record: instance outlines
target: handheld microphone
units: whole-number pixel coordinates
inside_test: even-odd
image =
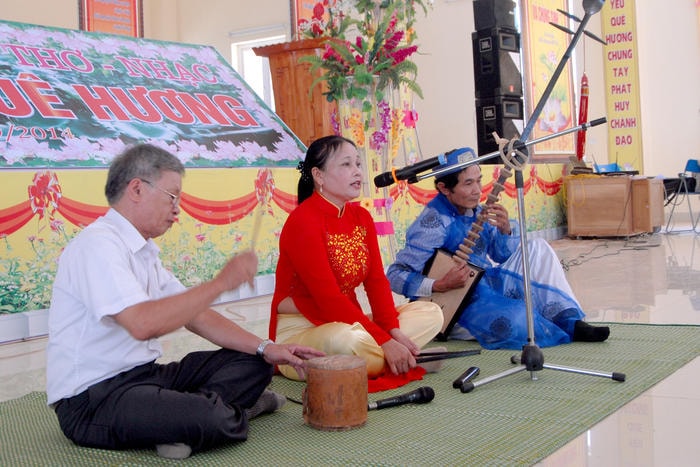
[[[464,384],[468,382],[475,377],[480,373],[480,369],[477,367],[470,367],[461,375],[453,381],[453,388],[461,388]]]
[[[397,180],[403,180],[418,181],[415,178],[418,173],[428,170],[440,165],[444,165],[447,159],[444,153],[437,156],[397,170],[385,172],[377,175],[374,179],[375,187],[379,188],[391,185]],[[394,174],[396,178],[395,181]]]
[[[368,405],[368,410],[381,409],[410,403],[414,403],[418,404],[425,403],[432,401],[435,395],[434,390],[430,387],[424,386],[413,391],[397,396],[379,400],[375,402],[370,402]]]

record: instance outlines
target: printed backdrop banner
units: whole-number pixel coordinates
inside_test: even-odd
[[[527,55],[526,61],[529,65],[525,77],[529,108],[527,115],[530,115],[541,98],[569,44],[569,36],[549,23],[554,23],[567,26],[567,18],[557,10],[566,10],[566,0],[523,0],[522,5],[525,24],[523,39],[523,45]],[[570,128],[573,123],[574,109],[572,67],[570,60],[563,69],[547,100],[534,128],[530,139],[536,139],[554,134]],[[537,160],[559,159],[563,157],[575,154],[574,135],[565,135],[535,145],[531,151]]]
[[[0,21],[0,168],[79,167],[106,167],[128,144],[148,142],[165,148],[176,154],[187,167],[231,167],[294,166],[303,157],[305,148],[300,141],[212,47],[173,43]]]
[[[639,68],[637,59],[635,0],[614,0],[605,5],[601,11],[602,30],[607,43],[605,54],[606,111],[608,122],[608,159],[625,170],[637,170],[643,174],[642,128],[639,89]]]
[[[237,290],[222,298],[229,300],[270,293],[279,253],[278,237],[289,213],[296,207],[297,161],[304,156],[302,144],[214,51],[204,46],[190,46],[117,36],[0,22],[0,298],[0,322],[3,314],[32,312],[31,323],[39,322],[35,312],[49,307],[57,260],[65,245],[86,226],[107,211],[104,190],[108,163],[128,142],[143,141],[166,146],[187,164],[178,219],[169,231],[157,239],[164,264],[187,286],[194,286],[212,278],[232,255],[254,245],[259,260],[256,290]],[[436,192],[430,180],[412,185],[402,181],[390,187],[385,195],[362,198],[361,204],[385,217],[376,225],[382,241],[394,237],[398,246],[404,243],[406,229]],[[548,229],[564,224],[558,194],[562,185],[561,173],[538,175],[538,165],[531,165],[523,187],[531,213],[527,223],[530,230]],[[419,150],[415,133],[401,135],[405,159],[402,164],[389,155],[396,165],[417,163]],[[506,182],[503,202],[515,211],[516,185]],[[482,201],[492,189],[498,166],[484,175]],[[36,336],[31,334],[12,335],[11,340]],[[384,248],[385,262],[394,251]]]

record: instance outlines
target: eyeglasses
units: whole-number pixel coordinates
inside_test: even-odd
[[[179,204],[180,200],[180,195],[176,195],[166,190],[159,187],[152,182],[148,180],[144,179],[140,179],[141,181],[158,190],[164,193],[170,197],[171,202],[173,206],[177,206]]]

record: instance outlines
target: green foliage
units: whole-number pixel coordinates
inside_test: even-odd
[[[5,251],[0,260],[0,313],[13,313],[31,310],[47,308],[50,303],[53,281],[56,269],[56,260],[67,240],[67,236],[62,231],[54,233],[47,239],[33,236],[28,238],[34,255],[26,259],[21,260],[17,257],[11,257],[12,248],[8,240],[4,238],[5,242],[4,247]],[[58,244],[59,248],[54,247]]]
[[[368,104],[372,93],[379,102],[383,97],[383,90],[389,88],[397,89],[403,84],[418,96],[423,97],[421,88],[417,83],[417,65],[409,59],[419,49],[414,43],[415,33],[412,27],[415,20],[415,9],[418,5],[427,14],[427,4],[422,0],[359,0],[351,2],[329,0],[326,11],[322,1],[317,4],[312,22],[316,29],[306,29],[307,37],[327,37],[325,51],[321,56],[313,55],[302,57],[299,62],[310,64],[310,72],[315,75],[319,70],[323,72],[311,85],[310,94],[315,86],[324,84],[328,87],[323,93],[328,101],[357,99],[363,102],[363,107]],[[327,23],[323,23],[322,10],[329,13]],[[332,22],[342,17],[342,25]],[[315,36],[309,34],[315,32]]]

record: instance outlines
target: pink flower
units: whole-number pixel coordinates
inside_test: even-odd
[[[416,127],[416,123],[418,119],[418,115],[416,111],[412,110],[404,109],[403,112],[404,116],[402,121],[404,125],[408,128],[414,128]]]
[[[385,50],[390,51],[396,49],[401,41],[404,35],[403,31],[397,31],[387,39],[384,46]]]
[[[395,65],[402,62],[411,55],[416,52],[418,47],[414,45],[400,49],[397,50],[391,54],[390,54],[393,60],[393,64]]]
[[[391,18],[387,28],[387,32],[389,31],[393,31],[395,28],[398,20],[396,12],[394,11]]]
[[[54,219],[49,222],[49,225],[52,231],[58,232],[62,230],[63,222],[58,219]]]
[[[342,62],[342,58],[339,53],[334,50],[329,44],[325,44],[325,51],[322,58],[324,60],[336,60],[334,61]]]

